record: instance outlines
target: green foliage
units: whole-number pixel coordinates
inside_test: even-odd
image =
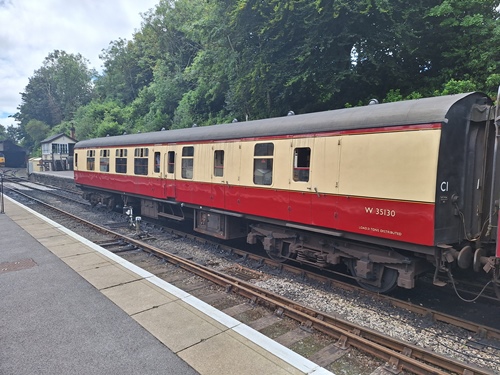
[[[20,143],[22,139],[23,135],[23,134],[20,127],[19,126],[9,125],[6,130],[5,134],[6,138],[4,139],[8,139],[16,143]]]
[[[32,119],[43,121],[55,131],[74,125],[78,139],[100,136],[206,125],[229,122],[236,117],[239,121],[284,115],[290,110],[301,113],[366,104],[373,97],[385,102],[476,90],[495,95],[500,79],[500,50],[493,47],[500,43],[499,0],[422,0],[411,2],[400,0],[226,0],[210,1],[188,0],[160,0],[156,7],[143,15],[143,23],[131,40],[119,39],[112,42],[101,54],[105,71],[90,82],[91,72],[81,56],[55,51],[29,81],[17,117],[26,138],[24,126]],[[69,95],[65,96],[70,80],[77,83]]]
[[[74,126],[72,121],[64,121],[58,125],[54,126],[50,131],[50,135],[55,135],[63,133],[64,134],[68,136],[70,136],[72,132],[72,129]]]
[[[142,57],[143,52],[137,42],[127,41],[121,38],[116,41],[110,43],[109,47],[99,56],[104,62],[105,74],[97,79],[96,90],[98,95],[102,98],[115,100],[125,104],[131,103],[136,97],[141,89],[149,84],[152,80],[152,70]]]
[[[384,103],[393,102],[404,100],[409,100],[422,98],[423,96],[421,93],[417,92],[412,92],[409,94],[405,96],[402,95],[399,89],[395,90],[391,89],[383,100]]]
[[[387,103],[388,102],[394,102],[403,100],[403,95],[401,95],[400,89],[395,89],[397,90],[391,89],[387,94],[383,102]]]
[[[460,93],[476,91],[478,89],[476,84],[470,80],[466,80],[458,81],[454,79],[450,79],[444,86],[443,91],[442,89],[441,95],[445,95],[456,94]]]
[[[40,148],[40,143],[49,135],[50,131],[50,126],[41,121],[37,120],[31,120],[25,125],[25,130],[27,135],[24,140],[23,145],[28,148],[34,150]]]
[[[85,106],[78,109],[73,122],[76,138],[80,140],[101,136],[112,135],[118,135],[126,131],[130,132],[130,128],[127,127],[128,117],[128,110],[116,101],[109,100],[105,102],[101,102],[97,100],[93,100],[92,102]]]

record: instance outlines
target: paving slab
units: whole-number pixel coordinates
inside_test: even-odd
[[[104,264],[106,265],[96,267],[96,268],[79,271],[80,275],[99,290],[112,287],[141,279],[141,276],[134,273],[117,264]],[[68,258],[64,258],[65,261]]]
[[[52,246],[57,246],[62,244],[65,245],[70,244],[74,244],[78,243],[78,241],[72,238],[68,239],[66,234],[63,233],[59,231],[55,232],[50,234],[53,234],[51,235],[42,234],[39,238],[38,236],[37,239],[40,243],[49,248]],[[31,234],[33,235],[29,228],[25,229]]]
[[[38,239],[45,239],[63,235],[60,231],[55,228],[51,226],[37,225],[31,225],[23,227],[25,230],[34,237]]]
[[[175,301],[147,311],[134,315],[133,318],[150,332],[175,353],[197,344],[228,329],[215,321],[197,313],[185,303],[180,301]]]
[[[268,374],[276,375],[285,374],[302,374],[302,372],[280,360],[274,356],[269,356],[269,353],[253,343],[230,330],[229,330],[213,336],[197,345],[189,347],[182,351],[178,352],[178,355],[193,366],[194,369],[204,375],[234,374],[236,370],[239,375],[253,375],[257,374],[261,375]]]
[[[107,258],[95,252],[89,252],[81,254],[62,258],[63,261],[76,271],[81,271],[90,270],[112,264]],[[55,247],[59,250],[60,243]]]
[[[73,256],[91,253],[94,253],[95,251],[79,242],[77,243],[63,244],[51,246],[50,251],[54,254],[60,258],[72,257]]]
[[[162,305],[175,300],[175,297],[145,280],[139,280],[105,289],[101,292],[130,315],[132,315],[152,309],[157,308]]]

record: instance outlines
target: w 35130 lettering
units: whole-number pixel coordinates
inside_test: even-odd
[[[380,208],[374,207],[365,207],[365,212],[368,214],[379,215],[377,216],[395,217],[396,215],[396,211],[394,210]]]

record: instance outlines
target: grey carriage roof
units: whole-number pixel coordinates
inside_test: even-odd
[[[466,93],[460,94],[374,105],[326,111],[308,114],[288,116],[251,121],[164,131],[115,136],[92,139],[81,141],[76,144],[75,148],[118,146],[175,142],[204,141],[287,135],[295,135],[307,133],[313,133],[404,125],[444,122],[451,107],[458,102],[470,96],[476,96],[478,99],[487,95],[480,93]]]

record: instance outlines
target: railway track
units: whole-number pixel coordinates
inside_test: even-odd
[[[439,355],[431,350],[406,343],[362,326],[335,317],[302,305],[290,299],[256,286],[247,280],[255,277],[255,271],[242,266],[233,270],[238,277],[204,266],[148,244],[148,235],[140,236],[139,231],[127,236],[73,215],[72,220],[78,220],[106,235],[107,239],[100,244],[119,254],[132,254],[139,249],[160,258],[170,264],[210,281],[220,286],[222,290],[235,292],[242,296],[253,305],[263,305],[271,309],[275,315],[290,317],[300,324],[300,330],[306,332],[320,332],[336,340],[323,348],[321,356],[325,362],[328,358],[341,358],[352,347],[376,357],[385,363],[384,367],[391,371],[405,370],[417,374],[493,374],[494,372],[482,369]],[[416,310],[421,314],[430,315],[436,320],[459,326],[489,339],[499,339],[500,335],[498,331],[436,312],[430,311],[418,306],[405,305],[400,301],[392,300],[393,306]],[[241,256],[243,260],[249,261],[279,270],[285,270],[307,278],[324,282],[323,276],[251,254],[244,253],[236,249],[226,248],[218,244],[210,243],[221,251]],[[171,232],[175,236],[182,236],[182,234]],[[242,279],[242,275],[246,275],[247,282]],[[200,240],[206,245],[208,240]],[[50,209],[57,209],[49,204]],[[237,312],[239,308],[231,307]],[[39,200],[38,204],[46,204]],[[21,191],[16,193],[25,195]],[[65,215],[64,211],[58,210]]]
[[[14,175],[8,175],[3,178],[4,185],[4,189],[9,189],[11,183],[21,188],[11,188],[18,191],[27,190],[34,190],[48,194],[55,197],[64,199],[85,206],[89,207],[90,203],[86,201],[79,197],[75,197],[75,190],[70,190],[59,187],[48,185],[43,184],[26,180],[27,179],[20,178]]]

